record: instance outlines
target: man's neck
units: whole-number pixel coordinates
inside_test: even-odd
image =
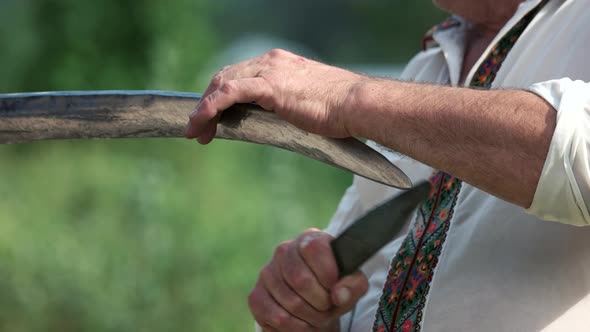
[[[514,14],[522,0],[433,0],[440,8],[463,18],[470,23],[470,28],[467,32],[465,48],[465,52],[461,75],[461,84],[464,82],[469,72],[494,38]]]
[[[462,67],[460,78],[460,85],[464,84],[470,71],[501,29],[501,27],[497,31],[487,30],[485,34],[480,33],[478,30],[471,30],[466,33],[465,46],[465,50]]]
[[[522,0],[478,0],[474,1],[462,0],[434,0],[442,9],[459,16],[463,18],[470,23],[475,31],[482,35],[495,35],[506,23],[513,16]]]

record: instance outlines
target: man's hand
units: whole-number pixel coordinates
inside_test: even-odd
[[[269,264],[262,269],[258,280],[248,299],[248,303],[251,311],[259,325],[266,331],[338,331],[338,318],[343,314],[351,310],[354,305],[368,289],[368,282],[366,277],[360,272],[345,277],[339,280],[337,266],[329,243],[333,239],[329,234],[312,229],[304,232],[297,239],[280,244],[276,249],[273,257]]]
[[[214,137],[218,114],[236,103],[255,102],[266,109],[274,111],[285,120],[302,129],[316,134],[338,138],[353,136],[366,138],[439,170],[452,174],[473,186],[511,203],[527,208],[531,205],[555,129],[557,112],[550,104],[536,94],[522,90],[480,90],[404,82],[370,78],[303,58],[284,51],[274,50],[260,57],[226,68],[216,75],[196,110],[191,114],[186,136],[190,138],[198,137],[200,142],[206,144]]]
[[[353,109],[349,99],[357,84],[366,78],[362,76],[339,68],[333,67],[280,50],[273,50],[257,58],[226,67],[216,74],[205,92],[201,101],[191,115],[186,134],[187,138],[197,138],[201,144],[208,144],[215,135],[217,120],[220,113],[234,104],[255,102],[266,110],[273,111],[286,120],[304,130],[325,136],[340,138],[351,136],[347,128],[346,117]]]

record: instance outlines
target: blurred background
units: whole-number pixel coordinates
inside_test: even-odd
[[[270,257],[276,245],[309,227],[325,227],[352,175],[282,150],[234,142],[217,141],[206,147],[181,139],[143,139],[131,140],[46,142],[0,147],[0,331],[249,331],[253,323],[247,308],[247,297],[260,269]],[[426,0],[341,0],[337,1],[207,0],[146,1],[116,0],[88,1],[73,0],[0,0],[0,93],[59,90],[146,89],[203,92],[211,76],[222,66],[261,54],[278,46],[316,59],[373,75],[395,77],[419,48],[422,34],[446,16]]]

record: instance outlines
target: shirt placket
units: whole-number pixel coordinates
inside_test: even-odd
[[[391,263],[390,268],[376,314],[373,330],[378,332],[393,331],[407,332],[420,330],[424,309],[432,280],[450,227],[454,209],[463,182],[449,174],[440,171],[434,173],[430,179],[432,189],[429,198],[421,204],[417,211],[417,215],[409,232]],[[489,50],[472,76],[469,86],[489,89],[508,54],[528,25],[546,1],[543,1],[527,13],[502,36]]]

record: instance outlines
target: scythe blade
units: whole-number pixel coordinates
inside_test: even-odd
[[[196,94],[154,91],[89,91],[87,92],[50,92],[11,94],[0,94],[0,144],[23,143],[42,140],[65,139],[155,137],[183,137],[188,115],[194,108],[201,96]],[[282,120],[274,113],[265,111],[255,105],[244,104],[235,106],[223,113],[218,125],[216,138],[237,140],[274,146],[296,152],[308,157],[343,169],[380,183],[399,188],[407,189],[412,186],[408,177],[397,167],[380,154],[355,138],[340,139],[328,138],[305,132]]]

